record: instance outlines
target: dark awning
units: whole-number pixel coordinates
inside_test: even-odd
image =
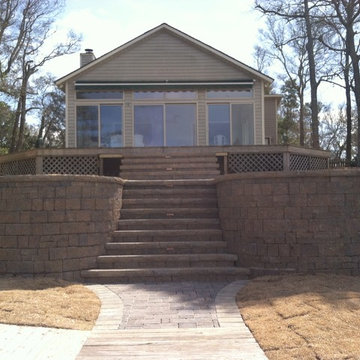
[[[109,82],[87,81],[79,81],[75,82],[75,90],[123,90],[127,89],[142,90],[176,89],[185,89],[208,88],[248,88],[253,86],[254,80],[225,80],[223,81],[166,81],[158,82],[160,81],[148,82]]]

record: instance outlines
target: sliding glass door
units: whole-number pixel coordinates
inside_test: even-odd
[[[164,117],[162,105],[139,105],[134,107],[134,146],[138,147],[145,146],[164,146],[164,124],[163,117]]]
[[[208,104],[208,120],[209,128],[208,132],[209,138],[209,145],[250,145],[254,144],[254,119],[253,104]]]
[[[196,104],[163,104],[161,105],[136,105],[134,108],[134,146],[191,146],[196,145]]]

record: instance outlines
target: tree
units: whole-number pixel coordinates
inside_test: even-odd
[[[281,108],[278,125],[279,139],[279,144],[297,144],[299,140],[298,117],[299,117],[298,106],[298,95],[296,87],[291,80],[287,80],[281,89],[282,98],[281,103]]]
[[[57,57],[74,52],[78,49],[80,37],[71,32],[65,41],[55,45],[48,53],[44,49],[47,41],[53,33],[53,25],[57,15],[64,9],[64,0],[0,0],[1,13],[0,18],[0,79],[1,83],[0,90],[12,97],[16,107],[14,121],[11,134],[10,152],[19,151],[24,148],[26,121],[26,114],[33,109],[28,107],[28,97],[34,93],[32,78],[46,62]]]
[[[347,131],[346,158],[349,163],[351,159],[352,125],[351,89],[353,89],[357,111],[357,128],[359,128],[360,122],[360,69],[359,65],[360,57],[359,50],[360,8],[360,4],[358,0],[333,0],[331,1],[323,1],[323,4],[327,10],[323,15],[323,21],[324,25],[327,29],[326,36],[321,37],[320,41],[331,50],[335,52],[342,52],[344,60],[342,64],[343,69],[346,95]],[[357,144],[357,152],[358,166],[360,166],[360,137],[358,137]],[[351,84],[350,69],[352,70],[352,74],[354,85]]]
[[[63,147],[65,144],[65,94],[53,85],[55,80],[51,75],[47,75],[36,80],[36,88],[40,90],[36,100],[33,102],[32,107],[37,109],[38,115],[40,122],[35,147],[39,148],[42,147]]]
[[[287,22],[293,22],[295,21],[302,24],[304,31],[304,36],[307,58],[309,75],[309,79],[311,95],[311,110],[312,142],[312,146],[319,149],[319,128],[317,91],[320,82],[317,76],[316,57],[315,42],[313,33],[315,25],[312,12],[317,9],[316,1],[311,2],[308,0],[295,0],[291,1],[275,0],[256,0],[256,8],[265,14],[278,17],[285,20]]]
[[[262,43],[262,52],[267,58],[277,62],[281,65],[283,72],[280,78],[284,82],[284,86],[288,88],[290,87],[297,92],[299,112],[298,120],[299,126],[299,139],[300,145],[304,146],[304,120],[305,92],[309,79],[306,51],[306,38],[304,34],[304,29],[301,22],[286,23],[273,18],[268,18],[266,31],[261,32],[260,42]]]

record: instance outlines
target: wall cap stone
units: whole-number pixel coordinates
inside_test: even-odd
[[[0,176],[0,183],[25,182],[23,183],[30,182],[50,182],[48,183],[55,182],[63,181],[70,182],[85,182],[108,183],[116,183],[122,185],[127,181],[123,179],[118,177],[112,177],[93,175],[14,175],[10,176]]]
[[[360,177],[360,169],[332,169],[309,171],[303,171],[271,172],[256,172],[240,173],[223,175],[215,177],[215,183],[219,183],[236,180],[260,179],[289,178],[301,178],[322,177],[326,178],[335,177]]]

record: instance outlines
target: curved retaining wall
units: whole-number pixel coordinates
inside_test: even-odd
[[[360,169],[349,169],[294,173],[260,173],[228,175],[217,179],[217,184],[219,211],[224,237],[228,244],[229,250],[239,256],[239,265],[262,269],[293,269],[304,272],[323,271],[330,271],[356,274],[360,274]]]
[[[70,280],[80,280],[80,271],[94,267],[97,255],[103,253],[104,245],[109,239],[110,234],[116,227],[120,212],[122,195],[122,179],[94,176],[49,175],[47,176],[18,176],[0,177],[0,274],[34,274],[59,277]]]

